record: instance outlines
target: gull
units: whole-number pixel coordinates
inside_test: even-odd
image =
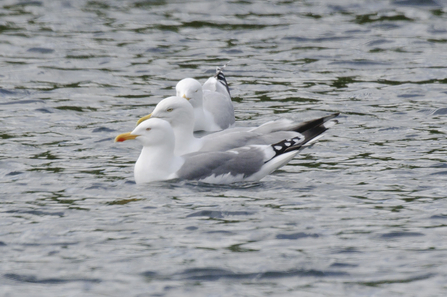
[[[174,151],[177,156],[199,151],[224,151],[235,148],[253,144],[271,144],[286,139],[291,139],[295,137],[300,137],[309,129],[326,123],[328,127],[335,122],[329,121],[339,114],[334,114],[318,119],[298,124],[294,124],[290,121],[286,120],[272,121],[255,128],[231,128],[210,134],[200,138],[194,137],[194,111],[191,105],[184,98],[173,96],[160,101],[151,114],[145,117],[150,119],[155,118],[166,120],[170,123],[175,135],[175,146]]]
[[[203,86],[196,79],[190,78],[183,79],[176,84],[176,96],[184,98],[189,101],[193,108],[195,121],[194,126],[194,131],[202,131],[213,132],[223,130],[233,126],[235,122],[234,110],[228,85],[222,70],[226,67],[227,63],[221,68],[217,67],[216,74],[208,79]],[[148,116],[139,119],[138,124],[148,117]]]
[[[187,180],[195,180],[207,183],[222,184],[251,181],[258,181],[278,168],[288,163],[301,149],[315,140],[328,129],[322,125],[309,129],[307,135],[284,140],[273,144],[265,145],[249,145],[225,151],[197,152],[180,156],[174,154],[175,134],[169,122],[161,119],[152,118],[138,125],[132,132],[120,134],[115,139],[116,143],[134,139],[138,140],[143,146],[142,150],[134,168],[135,183],[139,184],[176,179]]]

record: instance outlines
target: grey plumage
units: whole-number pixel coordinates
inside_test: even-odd
[[[219,93],[214,93],[209,97],[207,91],[204,94],[205,101],[204,102],[204,108],[210,112],[214,116],[214,120],[217,125],[223,130],[228,128],[233,125],[234,125],[235,121],[234,110],[232,104],[228,104],[227,100],[228,100],[225,96]]]
[[[218,91],[219,87],[220,86],[216,85],[216,92],[213,92],[211,97],[204,91],[204,98],[206,99],[204,102],[204,108],[211,112],[217,125],[222,129],[226,129],[231,126],[235,123],[234,109],[232,104],[228,104],[227,100],[231,100],[231,96],[228,84],[224,74],[223,70],[227,65],[228,63],[221,67],[216,67],[216,73],[214,76],[219,84],[223,86],[228,94],[228,99],[222,94],[226,91]],[[203,88],[205,89],[207,88],[206,83]]]
[[[191,153],[191,154],[185,155],[185,162],[181,168],[177,173],[180,179],[195,180],[200,180],[213,175],[218,176],[228,174],[235,176],[241,174],[245,178],[259,171],[264,163],[262,151],[256,147],[248,147],[246,148],[239,148],[231,151],[221,152]]]
[[[255,145],[251,145],[225,151],[198,152],[185,155],[185,162],[177,173],[179,178],[189,180],[201,180],[213,176],[230,175],[234,177],[240,175],[245,179],[260,171],[263,166],[278,157],[284,154],[295,151],[299,151],[316,139],[337,122],[333,121],[328,125],[328,121],[338,116],[338,114],[335,114],[306,122],[297,128],[301,130],[301,135],[297,135],[293,133],[294,136],[268,146],[261,145],[258,138]],[[283,132],[276,132],[287,134],[287,131]]]

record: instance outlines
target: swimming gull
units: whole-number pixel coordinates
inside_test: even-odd
[[[138,140],[143,146],[141,153],[135,165],[134,172],[135,181],[138,184],[175,179],[190,180],[196,180],[208,183],[224,184],[247,181],[257,181],[289,162],[304,146],[316,139],[327,129],[322,125],[309,130],[306,136],[297,137],[269,145],[251,145],[224,151],[198,152],[180,156],[174,154],[175,135],[171,125],[165,120],[153,118],[140,124],[131,132],[118,135],[114,141],[119,142],[134,139]]]
[[[203,86],[196,80],[192,78],[185,78],[178,82],[176,86],[176,96],[187,99],[194,108],[194,116],[195,120],[194,127],[194,131],[204,131],[213,132],[223,130],[233,126],[235,122],[234,110],[228,85],[222,70],[226,65],[221,68],[217,67],[216,74],[208,79]],[[144,119],[140,119],[139,123]]]
[[[290,121],[286,120],[272,121],[255,128],[231,128],[210,134],[200,138],[194,137],[194,112],[192,107],[187,101],[179,97],[173,96],[162,100],[157,105],[151,115],[145,118],[157,118],[165,120],[169,122],[174,130],[175,138],[175,147],[174,151],[176,155],[181,155],[198,151],[223,151],[242,146],[254,144],[271,144],[285,139],[289,139],[302,136],[305,131],[316,126],[326,123],[329,127],[332,123],[330,120],[339,114],[336,114],[298,124],[294,124]]]

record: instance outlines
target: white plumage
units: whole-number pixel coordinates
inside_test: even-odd
[[[187,99],[193,107],[195,120],[194,131],[206,131],[211,132],[223,130],[233,126],[235,122],[234,109],[226,80],[220,68],[218,68],[216,75],[208,79],[203,86],[196,80],[192,78],[185,78],[178,82],[176,86],[176,96]]]

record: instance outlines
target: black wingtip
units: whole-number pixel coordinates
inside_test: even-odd
[[[213,76],[223,85],[224,85],[227,91],[231,98],[231,95],[227,81],[223,73],[223,69],[230,63],[228,62],[221,67],[216,67],[216,74]]]
[[[338,121],[333,119],[339,115],[339,113],[335,113],[333,114],[316,120],[321,122],[314,125],[308,129],[304,131],[300,132],[304,137],[304,141],[300,144],[301,147],[307,144],[322,134],[333,126],[333,125],[338,124]]]
[[[334,119],[341,113],[335,113],[328,116],[306,122],[306,129],[298,132],[304,136],[304,139],[296,145],[285,148],[282,153],[285,153],[291,151],[300,149],[307,144],[308,144],[313,140],[318,137],[333,126],[339,122]],[[332,125],[327,125],[328,122],[332,123]],[[282,142],[278,143],[279,144]],[[273,144],[276,145],[278,144]]]
[[[263,163],[266,163],[278,156],[292,150],[297,150],[299,146],[300,148],[305,138],[301,136],[297,136],[290,139],[286,139],[271,145],[272,149],[274,150],[275,154],[273,157]]]
[[[316,127],[329,121],[339,116],[341,114],[339,113],[333,113],[333,114],[316,119],[307,121],[299,124],[292,129],[291,130],[301,133],[302,133],[314,127]]]

